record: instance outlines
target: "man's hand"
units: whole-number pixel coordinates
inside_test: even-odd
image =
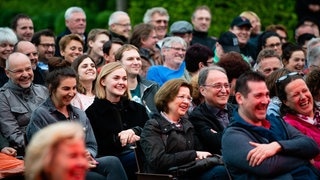
[[[249,142],[251,145],[255,147],[255,148],[248,152],[247,159],[249,161],[249,165],[253,167],[260,165],[265,159],[275,155],[277,153],[281,150],[281,147],[279,143],[275,142],[274,142],[267,144],[261,144],[253,142]]]

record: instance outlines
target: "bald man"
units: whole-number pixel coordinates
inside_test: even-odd
[[[6,62],[6,66],[5,70],[9,80],[4,86],[0,88],[0,120],[0,130],[2,134],[9,142],[9,146],[14,148],[18,150],[18,155],[24,155],[24,148],[25,144],[24,139],[25,129],[29,122],[31,114],[48,96],[48,91],[46,87],[38,84],[33,84],[33,76],[34,78],[31,62],[29,58],[25,54],[17,52],[13,52],[8,58]]]
[[[31,62],[33,72],[34,76],[33,83],[38,84],[45,85],[45,71],[41,70],[39,66],[38,65],[38,60],[39,56],[38,51],[35,45],[32,43],[28,41],[20,41],[15,45],[14,52],[19,52],[24,54],[27,55]]]

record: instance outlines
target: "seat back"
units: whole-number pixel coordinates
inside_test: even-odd
[[[151,180],[149,179],[156,180],[173,180],[177,179],[172,176],[174,175],[168,174],[160,174],[146,173],[143,171],[144,167],[145,157],[140,145],[140,143],[138,140],[135,144],[135,146],[132,146],[133,151],[134,149],[136,161],[138,170],[137,175],[137,180]]]

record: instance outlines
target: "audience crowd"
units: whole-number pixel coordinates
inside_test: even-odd
[[[140,24],[132,26],[129,13],[122,11],[113,11],[108,20],[108,29],[87,29],[86,12],[80,7],[70,7],[65,12],[65,30],[57,35],[50,29],[35,30],[32,18],[25,14],[19,14],[12,18],[11,27],[0,27],[0,158],[0,178],[7,177],[34,179],[122,179],[136,180],[139,173],[168,174],[184,179],[320,179],[320,24],[320,2],[297,0],[296,12],[299,18],[294,33],[294,40],[290,43],[286,26],[278,23],[262,25],[258,12],[246,11],[234,15],[228,27],[221,35],[213,36],[208,33],[212,19],[211,9],[205,5],[195,7],[189,21],[182,19],[169,25],[170,13],[164,7],[154,7],[147,9]],[[173,173],[172,168],[198,166],[198,162],[218,156],[222,163],[206,165],[206,169],[181,173]]]

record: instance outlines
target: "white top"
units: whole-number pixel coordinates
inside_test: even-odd
[[[90,96],[82,94],[78,92],[73,99],[72,98],[71,105],[72,105],[84,111],[93,103],[95,96]]]

